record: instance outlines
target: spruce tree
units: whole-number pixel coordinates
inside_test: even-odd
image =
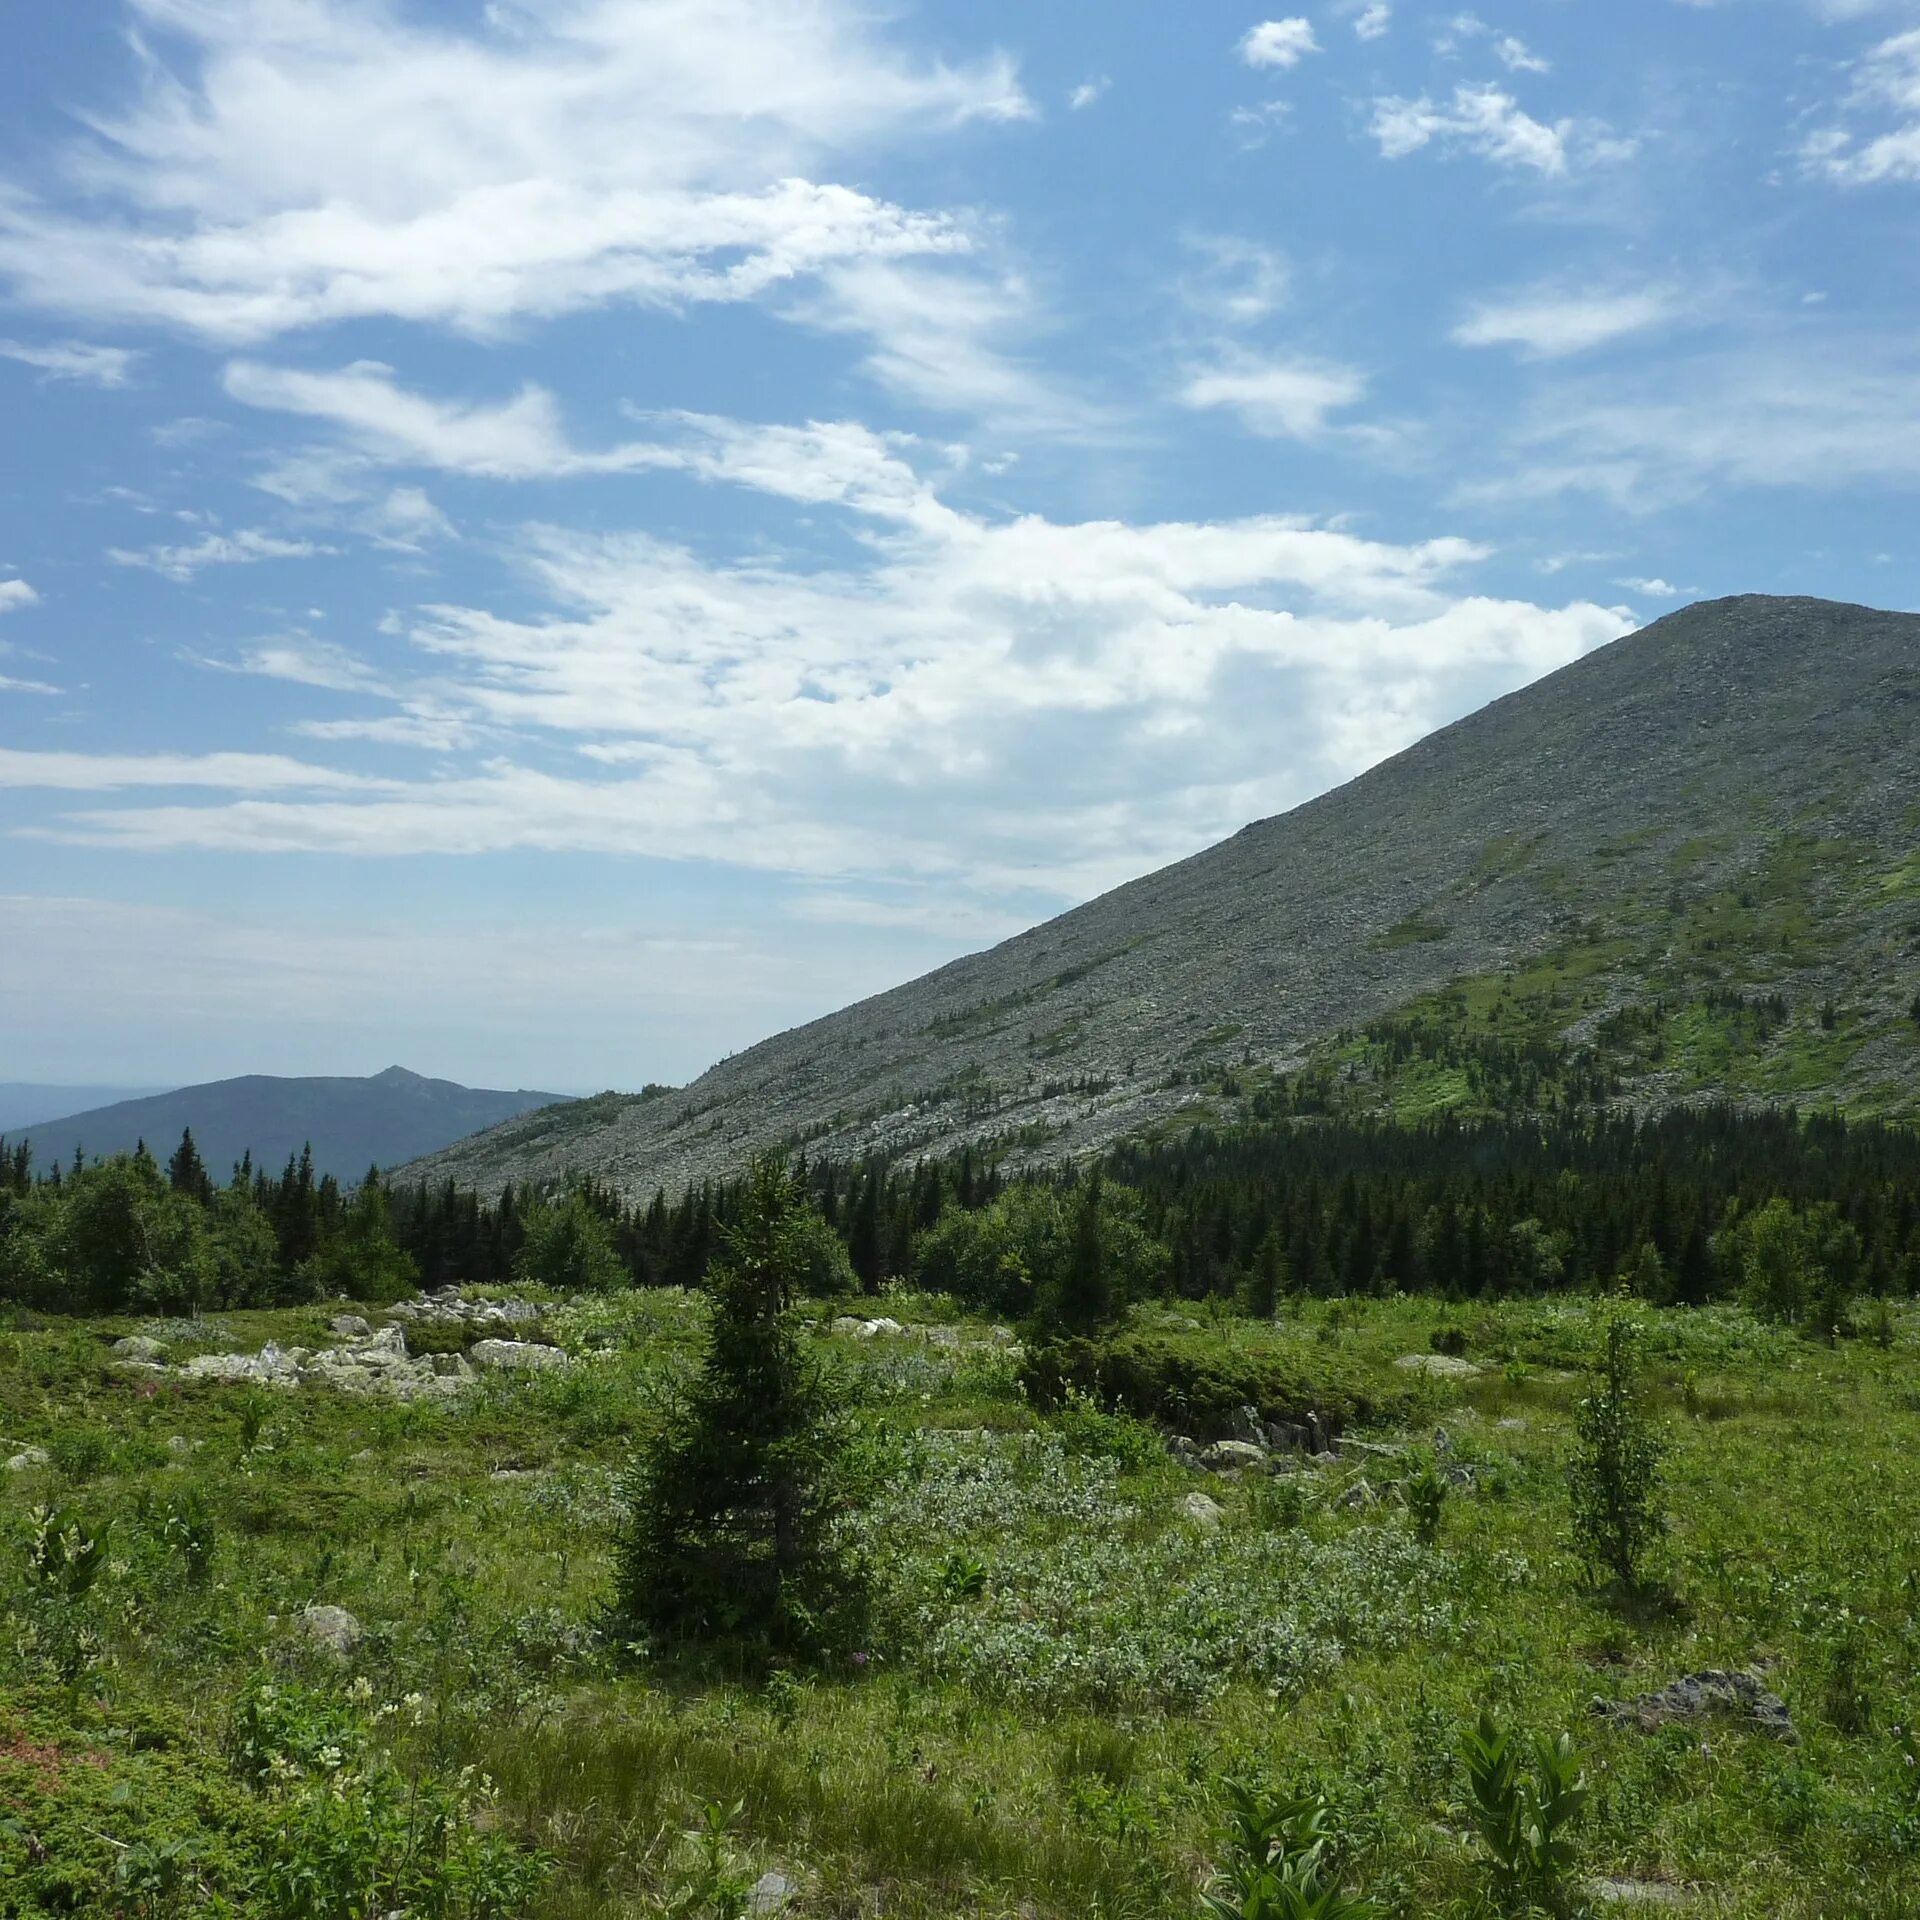
[[[172,1190],[204,1204],[211,1200],[212,1185],[190,1130],[186,1128],[167,1168],[168,1181]]]
[[[792,1649],[818,1648],[848,1630],[857,1614],[860,1587],[832,1529],[845,1468],[844,1442],[832,1394],[791,1310],[814,1262],[823,1225],[777,1157],[756,1164],[706,1279],[713,1311],[701,1373],[662,1433],[634,1459],[625,1488],[626,1517],[618,1552],[614,1611],[620,1618],[676,1637],[739,1640]]]

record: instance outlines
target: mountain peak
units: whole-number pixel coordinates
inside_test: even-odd
[[[1002,944],[728,1059],[679,1092],[506,1126],[431,1159],[427,1171],[485,1186],[579,1170],[639,1193],[732,1172],[752,1150],[802,1138],[816,1159],[986,1150],[1051,1160],[1154,1129],[1242,1118],[1305,1073],[1339,1102],[1376,1098],[1398,1118],[1473,1109],[1496,1078],[1510,1105],[1618,1098],[1643,1109],[1700,1096],[1832,1102],[1880,1112],[1920,1106],[1920,1016],[1909,1011],[1920,914],[1912,803],[1920,788],[1920,617],[1811,599],[1742,596],[1688,606],[1439,731],[1339,788]]]

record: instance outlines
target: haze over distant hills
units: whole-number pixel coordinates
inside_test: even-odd
[[[839,1157],[1005,1142],[1029,1157],[1056,1157],[1166,1125],[1337,1106],[1400,1116],[1610,1099],[1645,1107],[1718,1095],[1896,1113],[1920,1109],[1920,617],[1828,602],[1751,596],[1691,606],[1465,718],[1329,794],[986,951],[747,1050],[678,1091],[594,1100],[537,1120],[514,1120],[432,1156],[417,1170],[488,1188],[508,1178],[586,1170],[634,1194],[736,1170],[749,1151],[776,1144]]]
[[[55,1116],[117,1104],[162,1093],[166,1089],[154,1086],[114,1086],[27,1082],[0,1082],[0,1134],[36,1124]]]
[[[90,1159],[131,1150],[141,1139],[163,1162],[190,1126],[208,1170],[219,1179],[249,1150],[256,1165],[274,1171],[310,1142],[317,1170],[354,1181],[374,1163],[386,1168],[430,1153],[457,1139],[565,1098],[546,1092],[473,1089],[392,1067],[370,1077],[281,1077],[249,1075],[105,1105],[12,1130],[9,1145],[30,1140],[37,1166],[66,1161],[79,1145]]]

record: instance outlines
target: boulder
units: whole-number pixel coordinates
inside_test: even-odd
[[[1268,1445],[1277,1450],[1292,1451],[1305,1451],[1309,1443],[1309,1431],[1305,1425],[1291,1422],[1277,1421],[1266,1424],[1265,1437]]]
[[[1200,1455],[1202,1464],[1213,1472],[1229,1472],[1247,1470],[1266,1472],[1269,1463],[1267,1451],[1261,1446],[1239,1440],[1222,1440],[1209,1445]]]
[[[780,1872],[769,1870],[755,1883],[748,1895],[748,1912],[758,1920],[779,1913],[793,1901],[797,1891],[795,1884]]]
[[[1584,1889],[1590,1901],[1601,1906],[1675,1909],[1692,1905],[1691,1895],[1683,1888],[1668,1883],[1604,1877],[1588,1881]]]
[[[1397,1358],[1394,1364],[1401,1369],[1412,1372],[1421,1372],[1436,1377],[1454,1379],[1467,1379],[1476,1377],[1484,1371],[1478,1364],[1458,1356],[1429,1352],[1405,1354]]]
[[[1218,1528],[1224,1516],[1224,1510],[1204,1492],[1195,1491],[1189,1493],[1180,1501],[1178,1510],[1182,1517],[1209,1531]]]
[[[373,1333],[370,1324],[363,1316],[356,1314],[338,1314],[329,1321],[329,1331],[337,1337],[348,1339],[366,1339]]]
[[[505,1370],[530,1371],[565,1367],[568,1357],[559,1348],[532,1343],[487,1338],[474,1344],[467,1357],[474,1367],[487,1371]]]
[[[309,1605],[298,1616],[299,1629],[309,1642],[338,1659],[346,1660],[364,1637],[364,1630],[356,1617],[345,1609],[334,1605]]]
[[[384,1326],[354,1344],[354,1358],[363,1364],[381,1359],[404,1360],[409,1356],[403,1327],[397,1324]]]
[[[10,1457],[6,1463],[9,1472],[24,1472],[50,1465],[50,1456],[46,1450],[37,1446],[28,1446]]]
[[[1268,1443],[1266,1429],[1256,1409],[1250,1405],[1243,1405],[1234,1412],[1229,1424],[1228,1438],[1250,1444],[1264,1449]]]
[[[167,1349],[161,1341],[147,1336],[131,1335],[114,1341],[112,1352],[121,1359],[140,1365],[155,1365],[163,1362]]]

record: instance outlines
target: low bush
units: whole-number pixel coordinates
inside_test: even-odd
[[[1031,1402],[1047,1411],[1065,1405],[1074,1392],[1114,1408],[1202,1435],[1224,1432],[1240,1408],[1252,1406],[1263,1420],[1304,1424],[1311,1412],[1330,1432],[1399,1411],[1410,1397],[1405,1389],[1374,1386],[1357,1363],[1321,1344],[1246,1344],[1215,1330],[1167,1331],[1134,1328],[1102,1340],[1068,1339],[1035,1348],[1023,1363],[1021,1379]]]

